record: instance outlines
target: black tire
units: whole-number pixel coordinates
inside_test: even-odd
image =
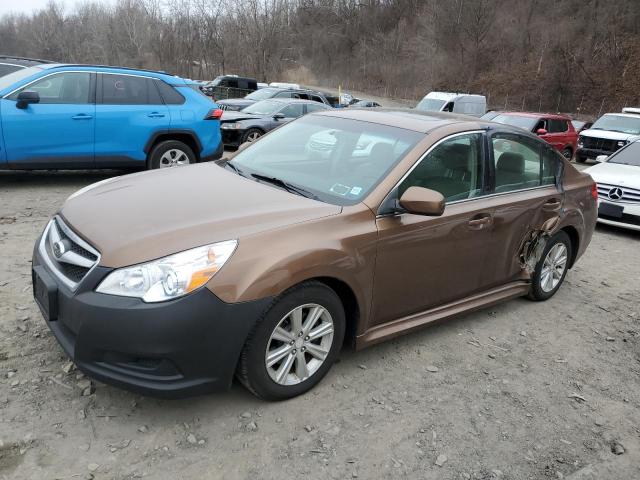
[[[261,130],[257,128],[250,128],[243,134],[242,139],[242,143],[255,141],[258,138],[264,134],[265,133]],[[253,141],[249,139],[253,137]]]
[[[569,265],[572,257],[573,249],[571,241],[568,235],[564,231],[560,231],[549,239],[541,257],[536,267],[532,276],[532,282],[531,289],[529,293],[529,298],[536,301],[543,301],[553,297],[563,283],[569,268]],[[560,243],[565,245],[567,258],[564,270],[557,285],[551,291],[545,291],[542,286],[542,271],[545,260],[551,248]]]
[[[562,154],[564,157],[566,159],[570,161],[572,160],[573,156],[573,150],[569,147],[567,147],[563,149]]]
[[[180,141],[174,140],[166,140],[155,145],[149,154],[147,163],[148,169],[157,169],[161,167],[161,163],[163,156],[166,153],[172,150],[183,152],[188,159],[190,165],[191,164],[196,163],[197,159],[192,149],[186,144]]]
[[[255,395],[266,400],[283,400],[303,394],[319,383],[329,370],[339,355],[343,343],[345,331],[345,315],[342,303],[337,294],[325,284],[316,281],[303,283],[286,291],[275,300],[266,310],[250,334],[243,348],[236,373],[237,377],[244,386]],[[333,339],[329,352],[323,362],[313,374],[299,383],[292,385],[282,385],[273,380],[269,374],[265,362],[265,356],[271,335],[282,319],[290,312],[298,307],[310,303],[317,304],[325,308],[329,313],[333,322]]]
[[[575,160],[579,163],[585,163],[587,159],[588,158],[578,155],[576,155]]]

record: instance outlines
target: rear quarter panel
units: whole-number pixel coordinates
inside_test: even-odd
[[[217,108],[217,106],[211,99],[192,89],[186,86],[179,86],[175,88],[185,99],[185,103],[181,105],[168,105],[171,119],[169,130],[183,130],[192,131],[197,135],[202,147],[200,154],[203,158],[212,154],[218,149],[221,140],[220,123],[218,120],[203,120],[210,110]]]

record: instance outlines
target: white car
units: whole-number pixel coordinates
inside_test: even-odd
[[[602,223],[640,231],[640,139],[625,146],[609,157],[601,156],[597,157],[598,164],[585,170],[596,181],[598,192],[598,221]]]

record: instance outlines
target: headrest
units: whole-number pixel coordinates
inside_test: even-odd
[[[496,167],[497,172],[498,171],[514,173],[523,174],[525,165],[524,157],[520,154],[512,152],[505,152],[500,155]]]
[[[453,144],[445,146],[442,156],[446,167],[453,170],[461,170],[467,172],[469,169],[469,160],[470,146],[462,144]]]
[[[379,142],[374,145],[371,150],[369,157],[370,161],[377,162],[385,162],[383,161],[391,162],[394,156],[393,147],[392,145],[387,143]]]

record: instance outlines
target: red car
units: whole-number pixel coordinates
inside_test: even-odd
[[[531,132],[537,135],[562,153],[565,158],[571,160],[577,148],[578,133],[575,130],[571,120],[568,116],[555,114],[546,114],[523,112],[502,112],[491,120],[495,122],[516,126]]]

